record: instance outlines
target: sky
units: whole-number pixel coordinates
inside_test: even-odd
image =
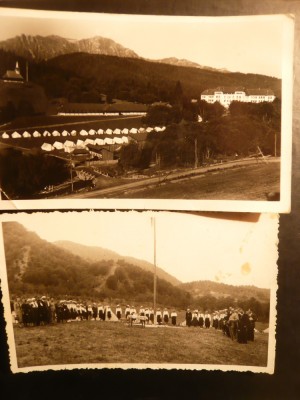
[[[125,256],[130,256],[154,263],[154,233],[153,218],[155,218],[156,246],[156,264],[181,281],[186,282],[201,280],[208,280],[235,285],[252,285],[264,288],[272,288],[276,274],[278,219],[275,214],[261,214],[258,222],[237,221],[199,216],[183,213],[165,212],[153,213],[151,212],[97,212],[41,213],[10,215],[6,215],[5,220],[15,220],[22,224],[30,231],[34,231],[42,238],[50,242],[61,240],[68,240],[81,244],[106,248]]]
[[[55,34],[70,39],[90,38],[96,36],[101,36],[109,38],[134,51],[141,57],[152,59],[159,59],[169,57],[175,57],[192,61],[204,66],[227,69],[232,72],[257,73],[282,78],[282,63],[285,45],[285,34],[289,21],[288,17],[276,15],[270,16],[216,17],[145,16],[81,13],[52,12],[25,10],[17,11],[9,9],[0,9],[0,41],[22,34],[47,36]]]

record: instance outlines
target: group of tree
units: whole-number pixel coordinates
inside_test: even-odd
[[[259,147],[265,155],[274,155],[276,146],[276,155],[280,155],[280,101],[272,103],[248,104],[233,102],[227,112],[219,103],[211,104],[200,102],[198,111],[203,117],[203,122],[186,121],[178,108],[163,105],[151,107],[145,121],[154,126],[165,123],[168,128],[161,134],[154,132],[149,133],[145,142],[141,144],[137,142],[124,147],[121,151],[119,162],[124,169],[146,169],[153,162],[161,168],[176,166],[181,167],[199,166],[207,163],[214,159],[236,156],[242,157],[257,153]]]
[[[66,180],[70,175],[68,164],[65,160],[45,155],[38,151],[29,151],[23,152],[13,148],[8,148],[6,149],[2,149],[0,155],[0,180],[2,190],[11,198],[30,198],[49,185],[56,185]]]

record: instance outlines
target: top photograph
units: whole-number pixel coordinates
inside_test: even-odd
[[[292,15],[269,15],[229,17],[190,17],[41,11],[0,8],[0,209],[69,209],[73,208],[263,212],[290,213],[291,195],[294,19]]]

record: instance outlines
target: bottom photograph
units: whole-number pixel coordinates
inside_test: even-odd
[[[274,374],[275,350],[277,270],[278,214],[272,214],[239,214],[233,219],[231,214],[221,213],[196,214],[173,212],[91,212],[62,212],[5,214],[1,215],[0,250],[0,274],[11,371],[20,372],[82,368],[135,368],[244,371]]]

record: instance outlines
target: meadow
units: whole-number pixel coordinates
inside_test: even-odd
[[[253,366],[267,366],[268,335],[260,332],[255,333],[255,340],[246,344],[240,344],[223,335],[220,330],[178,326],[154,327],[129,326],[124,322],[102,322],[93,320],[34,327],[14,327],[14,331],[18,364],[20,368],[25,367],[51,365],[109,363],[114,364],[123,363],[190,364],[203,364]],[[260,323],[260,328],[264,328],[268,325]]]

